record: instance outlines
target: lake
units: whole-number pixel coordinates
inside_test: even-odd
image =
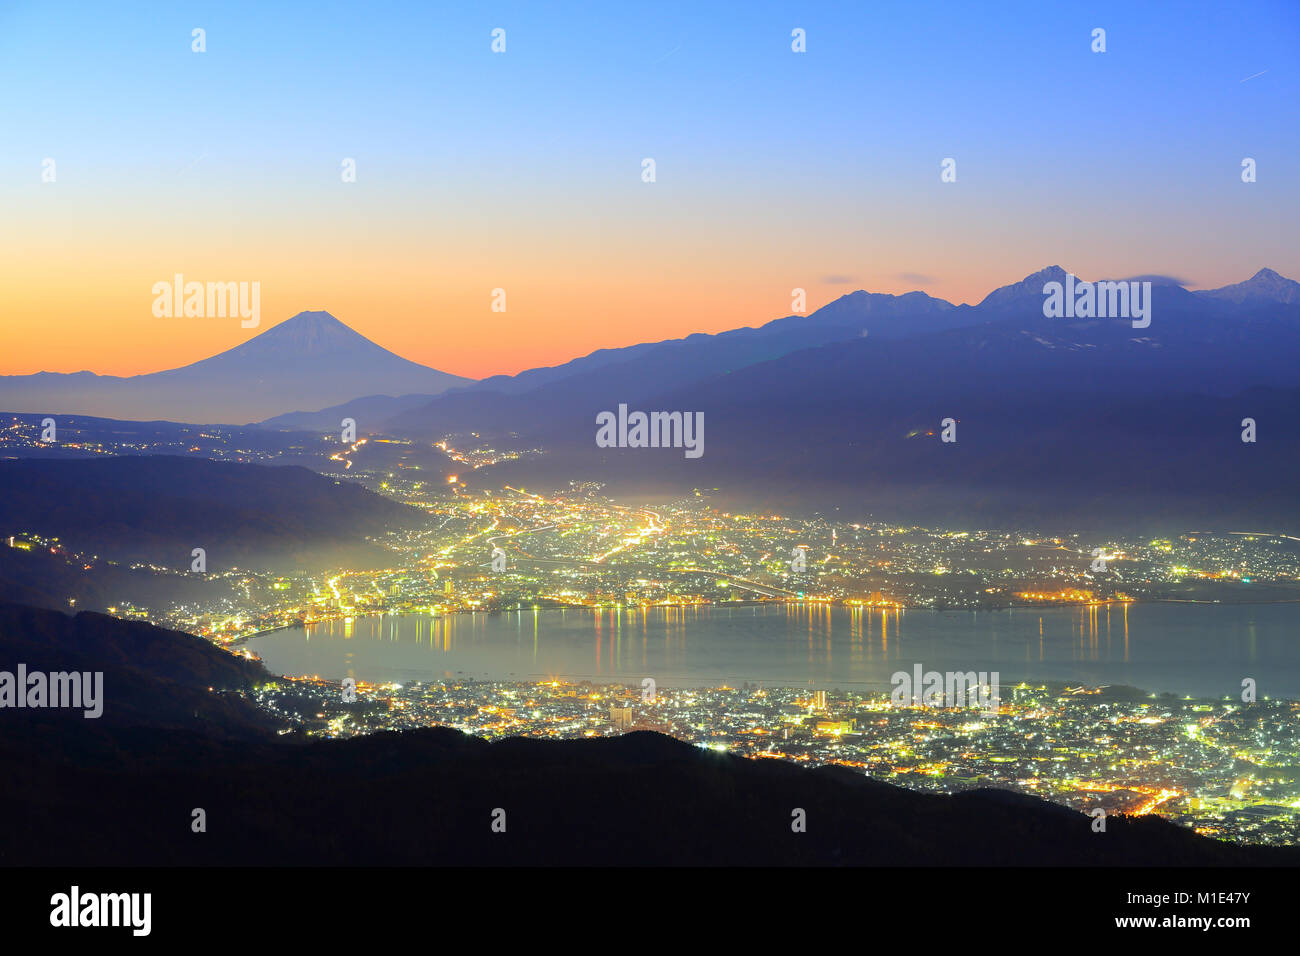
[[[497,680],[560,678],[639,684],[644,676],[664,685],[710,686],[755,682],[776,685],[888,691],[891,674],[920,662],[927,671],[999,671],[1002,686],[1021,681],[1061,680],[1089,684],[1129,684],[1146,690],[1211,697],[1240,696],[1242,678],[1255,678],[1259,696],[1300,698],[1300,604],[1246,605],[1153,603],[1065,608],[982,611],[881,610],[799,604],[684,608],[637,608],[446,615],[372,615],[271,632],[247,643],[276,674],[383,682],[429,681],[456,677]]]

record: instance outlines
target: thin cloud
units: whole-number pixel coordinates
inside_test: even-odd
[[[1129,277],[1119,281],[1149,281],[1154,285],[1173,285],[1184,287],[1194,284],[1191,280],[1170,276],[1155,274],[1144,274]]]
[[[654,61],[653,60],[651,65],[656,65],[662,62],[680,50],[683,44],[679,43],[663,55]]]
[[[924,286],[933,284],[936,280],[934,277],[924,274],[909,272],[903,272],[895,274],[894,278],[907,283]]]

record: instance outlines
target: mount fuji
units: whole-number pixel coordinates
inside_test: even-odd
[[[473,381],[409,361],[365,338],[325,311],[305,311],[220,354],[176,369],[128,377],[98,375],[88,371],[0,377],[0,409],[15,412],[61,414],[72,413],[135,421],[160,420],[209,424],[241,424],[296,410],[333,406],[365,396],[419,393],[430,396]]]

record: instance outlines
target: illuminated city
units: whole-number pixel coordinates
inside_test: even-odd
[[[891,705],[888,693],[863,691],[813,691],[776,687],[657,688],[652,700],[645,699],[640,687],[558,680],[524,683],[454,681],[373,685],[357,682],[358,702],[342,704],[336,683],[308,679],[269,685],[259,692],[260,703],[291,725],[322,736],[348,736],[438,724],[490,738],[513,736],[572,738],[612,735],[639,729],[657,730],[705,747],[757,758],[783,759],[810,765],[837,763],[913,789],[949,792],[988,786],[1012,788],[1085,811],[1096,808],[1136,815],[1157,813],[1212,837],[1253,843],[1292,844],[1300,837],[1300,785],[1292,770],[1300,748],[1300,701],[1267,701],[1250,704],[1148,695],[1132,689],[1021,685],[1005,689],[997,715],[970,710]]]
[[[42,4],[0,7],[1,203],[9,236],[0,355],[0,823],[0,924],[18,938],[205,940],[408,946],[465,926],[492,945],[534,944],[562,918],[588,937],[640,946],[700,938],[701,914],[729,937],[771,945],[772,901],[821,904],[809,941],[846,929],[884,946],[1002,938],[1029,946],[1171,928],[1229,945],[1244,931],[1290,928],[1285,873],[1300,868],[1300,132],[1300,6],[1291,0],[1174,4],[736,3]]]
[[[424,450],[401,441],[391,468],[366,468],[362,442],[340,454],[323,435],[318,446],[345,469],[335,474],[430,515],[427,529],[393,532],[378,542],[392,557],[388,567],[323,569],[288,573],[236,569],[209,576],[226,586],[212,603],[111,607],[111,613],[196,633],[250,658],[249,639],[286,627],[347,626],[371,616],[423,616],[431,622],[460,615],[505,614],[536,628],[537,614],[562,609],[591,614],[598,654],[601,627],[637,633],[650,614],[732,607],[787,607],[809,617],[841,607],[855,632],[854,656],[897,631],[908,610],[1076,607],[1079,641],[1128,647],[1128,609],[1136,602],[1240,602],[1300,600],[1300,550],[1289,536],[1249,531],[1128,540],[1091,538],[1075,534],[938,529],[723,511],[705,489],[671,500],[634,504],[612,501],[597,482],[574,482],[564,491],[543,494],[508,485],[497,491],[467,487],[462,475],[520,453],[495,450],[468,436],[448,436]],[[636,684],[570,675],[517,682],[438,676],[400,683],[368,680],[360,673],[358,704],[339,703],[338,682],[302,674],[261,689],[258,702],[293,728],[334,738],[440,724],[483,736],[590,737],[650,728],[707,747],[752,757],[849,766],[913,789],[948,791],[987,786],[1008,787],[1081,809],[1160,814],[1218,839],[1285,844],[1300,838],[1300,787],[1293,773],[1300,701],[1266,699],[1249,703],[1154,694],[1127,687],[1019,683],[1005,689],[996,715],[945,708],[892,707],[885,687],[815,690],[738,677],[727,686],[661,686],[649,701]],[[87,568],[102,560],[29,533],[13,536],[12,549],[41,549]],[[132,569],[170,580],[185,572],[138,564]],[[425,450],[446,459],[440,467],[412,463]],[[16,427],[5,440],[21,442],[31,429]],[[504,568],[493,570],[494,549],[504,556]]]

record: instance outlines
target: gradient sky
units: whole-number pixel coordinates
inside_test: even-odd
[[[1300,277],[1300,3],[1057,4],[881,3],[462,3],[10,3],[0,4],[0,300],[3,304],[0,374],[77,370],[126,375],[180,366],[231,347],[302,310],[323,308],[393,352],[449,372],[476,377],[565,361],[595,349],[757,324],[791,312],[790,289],[805,287],[810,310],[856,288],[897,293],[917,289],[961,303],[1053,263],[1088,278],[1158,273],[1208,288],[1246,279],[1264,265]],[[262,327],[242,330],[237,319],[153,317],[151,286],[179,271],[189,279],[261,282]],[[957,159],[957,183],[939,182],[942,158]],[[1240,161],[1257,159],[1258,183],[1241,183]],[[506,288],[508,312],[490,312],[491,289]],[[1092,28],[1107,29],[1107,53],[1090,52]],[[192,28],[207,30],[207,53],[190,52]],[[490,52],[492,28],[507,30],[507,53]],[[807,30],[807,53],[790,52],[792,28]],[[656,159],[658,182],[641,182],[641,158]],[[340,182],[343,158],[357,159],[357,183]],[[44,158],[56,160],[57,183],[40,183]]]

